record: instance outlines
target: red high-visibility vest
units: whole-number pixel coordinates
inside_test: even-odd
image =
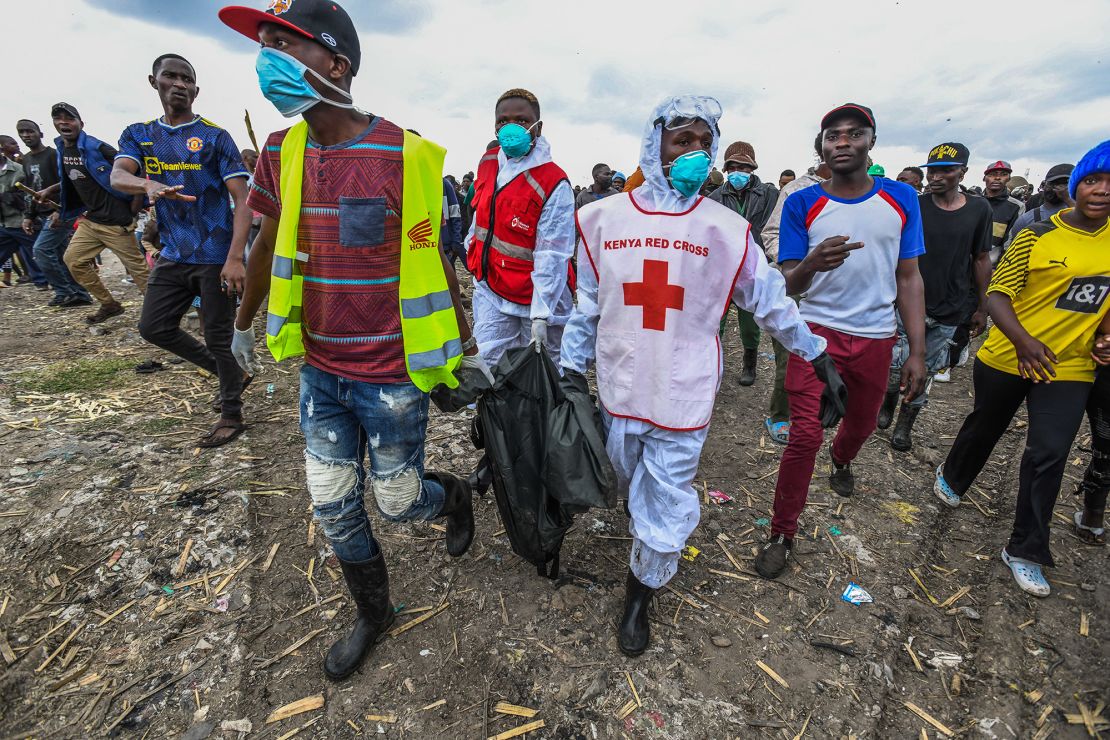
[[[568,180],[566,173],[551,161],[522,172],[501,188],[497,188],[498,147],[487,151],[480,161],[474,186],[472,205],[475,215],[474,239],[467,247],[467,269],[479,280],[484,281],[495,294],[511,302],[526,305],[531,303],[533,289],[532,274],[538,223],[546,200],[559,184]],[[574,289],[573,265],[568,263],[568,284]]]

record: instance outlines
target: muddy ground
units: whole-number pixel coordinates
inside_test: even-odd
[[[47,309],[45,295],[24,287],[0,293],[0,737],[314,737],[479,738],[543,720],[528,738],[933,738],[945,732],[983,738],[1088,737],[1081,713],[1090,710],[1090,729],[1106,733],[1110,667],[1110,583],[1105,550],[1084,546],[1071,534],[1072,490],[1088,459],[1085,430],[1076,445],[1053,527],[1053,595],[1044,601],[1020,594],[998,556],[1009,532],[1024,428],[1018,419],[963,507],[943,511],[930,493],[932,474],[970,405],[969,370],[957,371],[919,420],[912,454],[893,453],[886,432],[872,437],[857,462],[858,496],[844,501],[815,477],[792,571],[773,584],[754,577],[750,560],[765,531],[780,450],[761,431],[773,367],[766,338],[756,387],[737,386],[739,345],[734,329],[726,339],[728,369],[696,485],[734,497],[731,504],[706,505],[691,544],[699,551],[655,602],[652,647],[639,660],[622,657],[614,641],[629,543],[621,509],[583,514],[564,544],[562,578],[548,582],[510,551],[491,496],[477,503],[478,535],[468,555],[453,561],[445,554],[442,528],[431,522],[400,526],[374,521],[389,563],[398,626],[415,625],[384,641],[351,680],[332,684],[321,675],[321,654],[344,629],[351,612],[336,562],[311,518],[303,483],[295,364],[268,364],[245,395],[250,430],[232,446],[200,452],[193,441],[216,417],[207,407],[216,382],[144,344],[135,330],[140,297],[107,256],[107,280],[125,295],[127,312],[91,334],[80,309]],[[466,434],[468,418],[433,413],[427,448],[429,466],[465,475],[477,459]],[[266,723],[277,708],[316,695],[323,707]],[[839,598],[850,581],[869,591],[875,602],[857,607]],[[132,368],[148,358],[164,362],[164,372],[138,376]],[[498,701],[531,708],[534,718],[496,712]]]

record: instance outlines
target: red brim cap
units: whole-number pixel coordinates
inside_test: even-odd
[[[315,40],[312,34],[297,26],[270,13],[253,8],[241,6],[227,6],[218,11],[218,18],[229,27],[256,42],[259,41],[258,28],[263,23],[271,23],[285,27],[306,37]]]
[[[853,103],[846,103],[830,111],[822,117],[820,126],[822,131],[827,128],[832,119],[839,115],[850,115],[864,119],[872,129],[877,129],[874,115],[869,107]]]

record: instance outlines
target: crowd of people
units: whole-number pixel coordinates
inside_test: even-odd
[[[770,333],[775,359],[773,393],[762,426],[782,450],[769,534],[754,563],[759,575],[773,580],[786,572],[826,430],[836,428],[825,458],[830,489],[844,498],[856,494],[855,457],[876,428],[894,426],[889,445],[905,453],[932,387],[969,361],[971,339],[990,331],[973,360],[973,406],[935,477],[933,493],[946,507],[958,506],[1024,401],[1029,415],[1011,535],[1001,555],[1021,591],[1048,596],[1049,527],[1070,450],[1086,411],[1094,448],[1072,524],[1080,541],[1105,545],[1104,510],[1110,483],[1110,371],[1100,368],[1110,362],[1110,142],[1100,143],[1072,164],[1054,165],[1036,191],[1002,159],[986,167],[981,185],[968,183],[970,151],[961,142],[941,142],[891,180],[870,156],[877,139],[877,116],[865,105],[846,102],[819,118],[811,168],[763,182],[754,145],[738,140],[723,146],[723,171],[713,167],[721,147],[721,105],[711,96],[667,97],[646,116],[638,164],[627,176],[602,162],[592,168],[590,185],[576,188],[555,160],[535,94],[515,87],[491,102],[494,134],[471,174],[443,177],[444,150],[418,133],[356,107],[349,88],[362,60],[357,31],[344,10],[332,0],[295,0],[261,10],[228,6],[218,17],[260,47],[255,67],[262,92],[294,126],[270,135],[258,151],[238,149],[228,132],[193,111],[197,73],[184,56],[163,54],[148,77],[161,102],[161,115],[123,130],[116,148],[88,133],[77,107],[62,101],[51,108],[54,149],[31,118],[15,124],[26,152],[10,137],[0,137],[0,255],[62,307],[100,305],[86,320],[98,324],[125,310],[99,276],[97,260],[105,248],[117,256],[144,297],[139,325],[142,338],[218,376],[217,421],[199,443],[209,448],[231,442],[246,428],[241,391],[262,369],[253,325],[265,301],[265,343],[276,360],[301,356],[300,405],[308,494],[356,605],[355,624],[327,653],[323,670],[335,680],[352,674],[393,620],[387,567],[363,498],[369,487],[380,517],[391,522],[445,519],[447,553],[464,555],[475,534],[469,473],[425,470],[424,449],[431,389],[476,377],[495,382],[490,368],[510,349],[532,345],[559,365],[568,388],[584,388],[593,369],[608,455],[627,497],[632,543],[617,644],[627,655],[640,655],[650,643],[650,599],[676,574],[680,553],[699,522],[699,499],[693,485],[724,370],[721,343],[735,305],[743,353],[739,383],[756,384],[760,333]],[[179,325],[194,304],[203,318],[203,344]],[[474,284],[471,316],[460,299],[458,260]]]

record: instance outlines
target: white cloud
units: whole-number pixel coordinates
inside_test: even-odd
[[[847,99],[873,106],[878,120],[879,143],[873,157],[892,174],[908,164],[920,164],[930,146],[945,140],[963,141],[972,150],[971,184],[986,163],[1002,157],[1037,181],[1055,161],[1078,158],[1086,148],[1110,136],[1110,82],[1100,30],[1110,26],[1110,2],[1073,0],[1064,13],[1040,3],[891,2],[836,5],[823,2],[660,2],[435,2],[411,5],[421,23],[398,35],[362,31],[362,68],[353,88],[357,103],[448,147],[448,172],[472,170],[492,132],[492,103],[506,88],[522,86],[535,91],[544,107],[544,131],[573,182],[586,184],[592,164],[601,160],[630,173],[638,157],[639,131],[653,105],[665,95],[688,92],[718,95],[725,106],[722,137],[753,142],[764,179],[775,180],[782,168],[805,169],[820,114]],[[148,2],[153,10],[142,17],[118,15],[76,0],[43,0],[6,9],[9,32],[6,47],[20,72],[9,85],[2,132],[26,115],[49,127],[49,104],[63,99],[79,107],[91,133],[111,142],[128,123],[160,114],[157,96],[146,82],[150,61],[163,51],[179,52],[196,64],[201,91],[196,110],[227,127],[241,146],[248,146],[241,111],[250,109],[258,137],[288,125],[259,94],[253,67],[255,46],[217,22],[198,31],[195,18],[183,32],[181,14],[198,9],[187,0]]]

